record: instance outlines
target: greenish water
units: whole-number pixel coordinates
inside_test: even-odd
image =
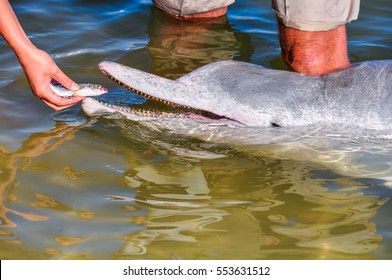
[[[10,49],[0,41],[0,259],[392,259],[392,253],[392,186],[392,148],[389,140],[358,141],[331,136],[332,140],[319,139],[317,131],[312,131],[304,141],[295,138],[282,144],[264,144],[251,147],[201,141],[191,137],[175,135],[133,123],[104,119],[92,120],[84,116],[79,106],[55,113],[32,95],[22,70]],[[200,66],[214,61],[230,59],[246,61],[276,69],[286,69],[281,59],[275,20],[268,1],[238,1],[230,9],[227,17],[205,23],[181,23],[171,20],[151,6],[150,1],[65,1],[20,1],[11,2],[22,24],[34,43],[51,54],[62,69],[76,81],[102,84],[113,93],[125,92],[98,71],[97,64],[104,60],[111,60],[170,78],[177,78]],[[360,19],[348,25],[350,59],[354,62],[378,59],[392,59],[392,7],[388,1],[362,1]]]

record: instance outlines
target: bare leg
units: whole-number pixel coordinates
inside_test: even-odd
[[[282,56],[286,63],[295,71],[306,74],[313,75],[319,75],[335,71],[349,67],[351,65],[348,56],[346,31],[345,24],[335,29],[327,31],[303,31],[284,26],[281,22],[279,26],[280,43],[282,51]]]

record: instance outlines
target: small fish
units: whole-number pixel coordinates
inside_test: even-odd
[[[90,84],[86,83],[88,84],[77,84],[79,85],[79,89],[74,91],[68,89],[60,85],[49,84],[50,87],[54,93],[62,97],[84,96],[98,96],[104,94],[105,94],[109,91],[107,89],[99,85],[94,84]]]

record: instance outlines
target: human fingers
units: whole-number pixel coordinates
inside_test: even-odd
[[[63,110],[65,109],[73,106],[79,102],[84,99],[83,97],[77,98],[81,100],[78,100],[77,102],[69,104],[66,104],[58,105],[49,101],[42,99],[43,102],[47,105],[53,109],[57,111]],[[64,98],[62,99],[66,99],[68,98]]]
[[[45,92],[40,94],[40,99],[45,102],[48,106],[56,110],[62,110],[70,107],[76,104],[85,98],[82,96],[77,96],[69,98],[61,97],[56,94],[48,87],[46,91]]]
[[[58,65],[56,65],[50,74],[50,76],[65,87],[71,90],[78,90],[79,88],[79,86],[71,79],[66,75],[63,73],[61,69],[56,66]]]
[[[45,100],[42,100],[47,106],[57,111],[60,111],[70,107],[72,107],[72,105],[66,106],[60,106],[62,107],[53,104]]]

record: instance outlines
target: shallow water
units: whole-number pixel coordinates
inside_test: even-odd
[[[91,120],[83,115],[79,106],[60,112],[54,112],[32,95],[21,68],[5,42],[0,41],[0,218],[0,259],[280,259],[392,259],[392,253],[392,169],[392,149],[389,139],[374,140],[361,134],[343,138],[339,133],[326,135],[310,127],[307,135],[289,134],[281,135],[275,131],[265,131],[264,139],[275,139],[258,145],[249,145],[204,141],[191,136],[180,136],[130,122],[106,119]],[[112,60],[170,78],[176,78],[214,60],[237,59],[277,69],[286,69],[280,57],[275,20],[268,1],[236,1],[225,18],[206,23],[177,23],[153,8],[149,0],[111,2],[107,1],[22,1],[11,1],[14,8],[32,41],[53,56],[60,67],[76,81],[102,84],[110,90],[110,94],[124,96],[124,91],[100,73],[96,65],[103,60]],[[354,62],[378,59],[392,59],[392,8],[388,1],[362,1],[360,19],[348,25],[350,59]],[[141,103],[141,99],[130,95],[124,102]]]

